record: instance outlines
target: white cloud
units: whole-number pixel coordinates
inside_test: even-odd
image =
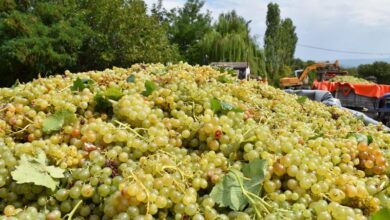
[[[343,50],[375,52],[380,53],[390,53],[390,45],[388,41],[390,34],[390,0],[274,0],[280,7],[282,18],[286,17],[290,17],[296,26],[300,44],[307,44],[320,47]],[[265,22],[268,0],[206,0],[205,8],[211,11],[215,20],[219,13],[229,11],[234,9],[247,20],[252,20],[251,27],[252,33],[261,37],[264,33],[266,27]],[[321,51],[298,47],[296,53],[297,56],[306,59],[323,59],[346,58],[366,58],[367,55],[340,54],[336,53]],[[163,3],[166,8],[170,8],[182,6],[186,0],[164,0]],[[158,0],[145,0],[149,6]]]

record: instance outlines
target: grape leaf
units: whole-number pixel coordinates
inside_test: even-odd
[[[93,84],[93,80],[89,79],[81,79],[78,77],[73,83],[73,84],[70,89],[73,91],[81,91],[86,88],[91,88],[91,87]]]
[[[234,210],[238,211],[243,209],[248,203],[247,199],[243,193],[241,186],[240,181],[242,182],[243,178],[243,174],[239,171],[235,170],[232,170],[227,173],[219,183],[214,186],[210,194],[211,198],[218,204],[222,207],[228,207]]]
[[[26,155],[22,155],[18,165],[15,170],[10,173],[12,177],[18,184],[27,183],[32,183],[36,185],[44,186],[54,191],[57,186],[58,186],[59,182],[57,179],[64,177],[64,170],[60,168],[53,166],[46,166],[46,155],[42,152],[40,152],[37,157],[33,157]]]
[[[246,164],[244,164],[242,170],[245,177],[247,177],[244,181],[245,188],[249,191],[257,195],[260,193],[261,189],[261,185],[264,179],[266,170],[266,161],[258,158]]]
[[[382,208],[382,209],[375,213],[371,218],[371,220],[389,220],[390,218],[390,209],[384,208]]]
[[[48,117],[43,121],[43,129],[42,129],[44,133],[51,133],[51,132],[60,130],[63,126],[72,123],[76,118],[76,117],[74,113],[68,110],[62,110],[55,112],[55,113]]]
[[[216,113],[217,111],[218,113],[221,109],[221,105],[220,101],[216,98],[212,98],[210,102],[211,110]]]
[[[355,138],[358,143],[362,142],[366,144],[368,144],[372,143],[373,139],[372,136],[368,136],[363,134],[351,132],[347,135],[347,138]]]
[[[218,114],[225,114],[230,111],[237,112],[243,112],[243,110],[239,108],[237,108],[233,105],[229,103],[221,101],[214,97],[210,101],[210,106],[212,111]]]
[[[16,79],[16,80],[12,86],[11,85],[11,89],[13,89],[17,87],[21,84],[19,80],[20,79]]]
[[[301,96],[297,98],[297,102],[300,104],[306,103],[305,102],[309,99],[305,96]]]
[[[105,112],[110,111],[111,108],[112,110],[112,105],[106,97],[101,93],[97,93],[94,97],[94,100],[96,104],[94,108],[96,112]]]
[[[111,87],[109,88],[103,92],[99,92],[94,96],[94,100],[96,104],[94,108],[95,108],[95,111],[100,112],[106,112],[109,114],[113,113],[112,112],[112,103],[108,100],[113,100],[117,101],[121,98],[122,98],[124,94],[122,92],[119,88],[115,87]]]
[[[228,207],[236,211],[241,211],[250,203],[245,192],[250,192],[258,195],[261,190],[261,185],[264,179],[266,167],[266,161],[264,160],[256,159],[245,165],[244,164],[242,172],[234,169],[230,170],[222,179],[221,181],[214,186],[210,194],[211,198],[213,198],[217,204],[218,204],[222,207]]]
[[[321,137],[325,137],[324,136],[323,134],[319,134],[315,135],[311,137],[308,138],[308,140],[314,140]]]
[[[145,91],[142,92],[143,97],[144,96],[148,96],[152,94],[153,92],[157,87],[152,81],[146,81],[145,84]]]
[[[217,77],[217,81],[223,83],[230,83],[233,81],[227,77],[228,76],[222,75]]]
[[[136,82],[135,81],[135,75],[131,75],[127,78],[127,82],[132,83]]]
[[[368,135],[367,138],[368,145],[372,143],[373,141],[373,137],[370,135]]]
[[[121,90],[119,88],[115,87],[111,87],[109,88],[104,92],[104,96],[109,99],[111,99],[117,101],[123,96],[123,94]]]

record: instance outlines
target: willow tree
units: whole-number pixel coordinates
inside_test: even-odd
[[[209,60],[209,61],[242,62],[247,62],[248,60],[252,73],[258,75],[265,75],[265,66],[263,53],[256,41],[255,37],[251,36],[247,21],[242,17],[237,15],[236,11],[232,11],[225,14],[224,13],[220,15],[212,30],[208,32],[198,44],[198,48],[203,57],[207,55]]]

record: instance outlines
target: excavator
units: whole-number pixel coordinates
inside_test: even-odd
[[[349,73],[346,71],[340,71],[339,61],[337,59],[334,63],[326,62],[320,63],[316,63],[308,66],[303,70],[301,70],[295,71],[295,77],[284,77],[280,79],[280,83],[279,83],[282,88],[300,88],[306,86],[308,86],[308,74],[312,71],[317,71],[317,78],[321,81],[330,79],[337,75],[346,75]]]

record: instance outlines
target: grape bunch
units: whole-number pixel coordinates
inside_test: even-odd
[[[367,219],[381,209],[390,208],[389,162],[390,158],[390,136],[381,125],[367,125],[344,110],[308,100],[304,100],[257,81],[240,81],[226,73],[207,66],[196,66],[180,63],[175,65],[149,64],[137,64],[128,69],[118,68],[80,73],[69,73],[41,78],[11,88],[0,88],[0,220],[20,219],[127,220],[133,219],[140,220],[165,219],[184,220],[315,219],[328,220]]]

